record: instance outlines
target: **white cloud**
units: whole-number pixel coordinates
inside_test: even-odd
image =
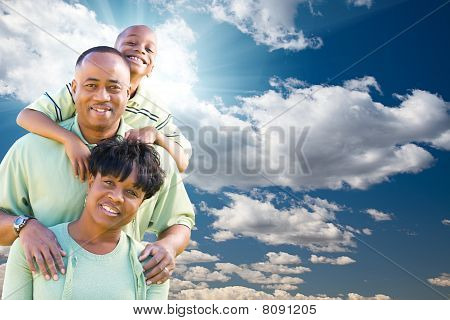
[[[219,260],[218,256],[213,256],[209,254],[196,250],[192,250],[190,251],[185,251],[179,255],[176,259],[176,263],[179,264],[189,264],[193,263],[210,262],[214,262]]]
[[[427,279],[429,283],[430,283],[436,286],[449,287],[450,287],[450,273],[443,273],[438,277]]]
[[[346,256],[342,256],[335,258],[330,258],[322,256],[311,255],[310,260],[313,264],[324,264],[341,265],[345,265],[353,263],[357,262],[356,261]]]
[[[309,268],[300,266],[294,267],[290,267],[283,265],[277,264],[273,264],[269,262],[256,262],[258,263],[254,263],[250,264],[250,267],[254,270],[268,273],[279,274],[301,274],[305,272],[309,272],[312,270]]]
[[[322,38],[316,37],[306,37],[302,30],[298,30],[295,25],[295,20],[299,4],[308,2],[304,0],[276,1],[276,0],[249,1],[229,0],[218,0],[211,3],[209,9],[213,17],[219,21],[226,22],[235,26],[243,33],[251,36],[257,44],[263,44],[269,46],[270,51],[279,49],[283,49],[297,51],[309,48],[319,49],[323,44]],[[305,5],[303,9],[309,9]]]
[[[362,232],[367,235],[372,235],[372,230],[368,228],[364,228],[363,227]]]
[[[369,297],[360,295],[356,293],[348,293],[347,297],[349,301],[350,300],[389,300],[392,299],[388,296],[383,294],[377,294],[373,296]]]
[[[183,276],[184,280],[192,281],[205,282],[212,282],[217,281],[222,282],[226,282],[231,278],[216,271],[211,272],[210,270],[204,267],[198,266],[194,266],[196,267],[191,267],[187,269],[188,270],[183,273]]]
[[[428,144],[438,149],[450,150],[449,115],[449,104],[436,95],[424,91],[416,90],[405,96],[399,106],[387,107],[373,100],[369,92],[337,86],[310,85],[306,87],[286,90],[269,90],[259,95],[241,98],[234,115],[225,110],[220,111],[208,103],[191,101],[191,107],[179,115],[193,115],[192,119],[182,119],[194,128],[209,128],[209,137],[199,131],[193,139],[195,153],[191,161],[192,174],[186,179],[190,183],[207,191],[216,192],[227,185],[244,189],[274,185],[289,187],[295,190],[307,190],[319,188],[338,189],[344,188],[365,189],[374,184],[388,181],[391,176],[401,173],[418,173],[434,164],[434,157],[424,148],[415,143]],[[259,134],[250,128],[262,126],[271,121]],[[306,128],[310,128],[303,143],[300,137]],[[289,110],[277,119],[273,117]],[[178,108],[186,102],[179,101]]]
[[[230,286],[232,287],[216,288],[209,288],[194,290],[196,289],[184,290],[177,294],[173,296],[174,299],[183,300],[264,300],[273,298],[273,296],[262,291],[257,291],[253,289],[239,286]]]
[[[365,76],[365,77],[358,79],[354,79],[345,81],[343,85],[344,87],[345,88],[349,90],[353,90],[365,92],[369,92],[371,87],[373,87],[377,92],[381,94],[382,92],[380,87],[375,78],[371,76]]]
[[[356,7],[360,7],[365,6],[368,8],[370,8],[372,6],[373,2],[372,0],[347,0],[347,3]]]
[[[277,209],[271,203],[255,200],[245,195],[225,193],[231,200],[231,204],[221,209],[210,209],[210,214],[214,215],[217,219],[212,225],[215,229],[228,230],[237,235],[255,238],[262,242],[272,245],[289,244],[305,247],[313,251],[337,252],[346,251],[351,247],[355,247],[352,232],[340,229],[337,224],[332,223],[335,218],[335,214],[330,203],[323,203],[324,207],[317,206],[320,201],[314,201],[309,197],[304,197],[306,204],[316,209],[311,211],[303,207],[295,207],[284,209]]]
[[[218,231],[212,235],[212,239],[217,242],[221,242],[233,239],[237,238],[236,237],[233,233],[227,230],[221,230],[219,231]]]
[[[199,245],[197,241],[190,239],[189,242],[189,244],[187,248],[190,249],[198,248]]]
[[[52,1],[40,0],[16,1],[7,1],[7,5],[2,5],[0,16],[0,21],[2,32],[0,36],[0,95],[13,94],[16,98],[25,102],[29,102],[37,98],[44,92],[58,89],[68,82],[72,80],[75,61],[81,52],[91,47],[99,45],[113,45],[118,31],[115,27],[100,23],[97,19],[95,13],[79,3],[69,3],[57,0]],[[24,19],[21,15],[32,21],[36,26]]]
[[[298,288],[299,287],[289,284],[277,284],[275,285],[263,285],[262,288],[265,289],[270,289],[279,290],[288,291],[297,290]]]
[[[313,15],[320,15],[320,12],[315,12],[311,1],[307,0],[287,0],[283,1],[269,0],[250,0],[246,1],[234,0],[196,0],[192,1],[174,0],[163,1],[159,0],[149,0],[162,14],[168,11],[176,16],[187,10],[195,12],[209,13],[212,17],[218,21],[228,23],[234,26],[241,32],[252,37],[256,44],[262,44],[268,46],[270,51],[282,49],[297,51],[309,48],[317,49],[323,45],[322,38],[313,36],[309,37],[305,36],[304,32],[296,27],[296,18],[298,10],[307,10]]]
[[[197,284],[195,284],[190,281],[186,281],[175,278],[174,278],[170,280],[170,292],[171,294],[182,291],[182,290],[193,289],[199,289],[208,288],[208,284],[204,282],[201,282]]]
[[[334,297],[330,297],[324,294],[312,295],[304,295],[299,293],[292,295],[283,290],[275,290],[272,295],[263,291],[258,291],[254,289],[240,286],[228,286],[230,287],[216,288],[194,289],[184,290],[173,296],[173,299],[184,300],[342,300],[341,296]],[[371,297],[365,297],[355,293],[350,293],[346,295],[347,299],[363,299],[367,300],[382,299],[390,299],[390,297],[381,293]]]
[[[444,219],[440,222],[442,222],[442,224],[449,226],[450,226],[450,219]]]
[[[217,270],[224,274],[236,274],[243,279],[250,283],[259,284],[298,284],[303,283],[302,279],[295,277],[291,277],[287,276],[283,277],[277,274],[273,274],[269,276],[264,275],[262,272],[249,269],[246,265],[238,266],[231,263],[216,263],[215,265]]]
[[[384,213],[375,209],[367,209],[366,212],[367,213],[376,221],[385,221],[392,220],[392,214]]]
[[[297,264],[301,263],[301,259],[296,255],[293,255],[283,252],[274,253],[276,252],[269,252],[265,254],[268,258],[270,263],[273,264]]]

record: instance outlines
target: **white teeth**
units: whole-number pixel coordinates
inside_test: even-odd
[[[119,213],[115,211],[115,210],[110,207],[106,205],[101,205],[102,208],[106,211],[112,215],[117,216]]]
[[[144,61],[141,59],[137,57],[131,56],[130,55],[129,59],[139,63],[142,64],[144,64]]]
[[[106,109],[100,109],[93,107],[92,108],[93,110],[100,113],[105,113],[110,110]]]

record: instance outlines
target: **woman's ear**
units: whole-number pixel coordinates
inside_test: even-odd
[[[95,179],[95,177],[90,173],[89,172],[88,181],[88,190],[90,189]]]

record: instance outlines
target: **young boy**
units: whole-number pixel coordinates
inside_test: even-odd
[[[115,46],[129,61],[131,72],[131,80],[130,97],[123,117],[125,122],[136,129],[128,131],[125,138],[133,137],[142,141],[159,145],[167,150],[176,161],[179,171],[183,172],[187,168],[191,151],[191,146],[189,142],[172,122],[172,116],[169,112],[155,105],[150,99],[148,77],[152,72],[157,51],[156,45],[156,35],[151,29],[143,25],[135,25],[127,28],[118,35]],[[88,159],[90,152],[87,146],[73,133],[61,127],[57,123],[73,117],[75,113],[75,107],[69,83],[54,95],[50,96],[47,92],[20,112],[17,118],[18,125],[29,131],[62,143],[71,162],[75,175],[83,181],[88,177]]]

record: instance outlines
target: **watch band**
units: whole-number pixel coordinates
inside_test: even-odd
[[[22,215],[20,216],[18,216],[14,221],[14,222],[13,226],[16,233],[18,236],[20,233],[20,232],[28,222],[29,221],[35,218]]]

